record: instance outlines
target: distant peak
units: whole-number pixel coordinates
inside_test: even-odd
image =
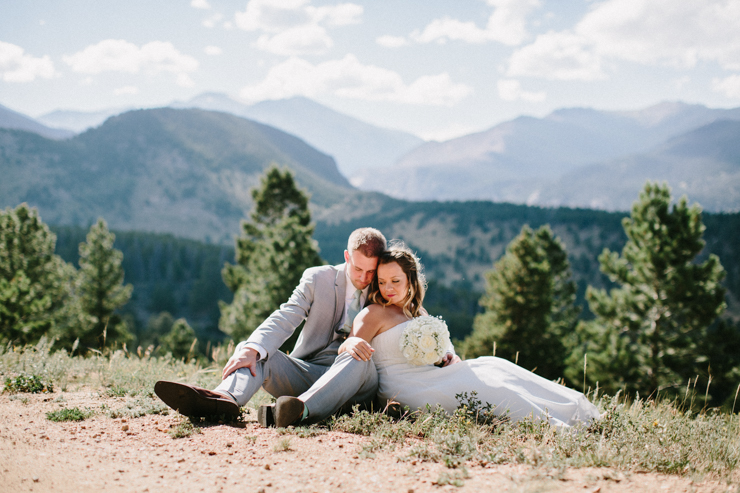
[[[670,118],[690,110],[697,110],[706,109],[705,106],[697,104],[690,104],[679,101],[665,101],[641,110],[621,112],[618,112],[622,115],[635,120],[641,124],[647,126],[652,126],[657,125]]]

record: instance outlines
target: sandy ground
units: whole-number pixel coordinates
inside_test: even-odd
[[[365,437],[339,432],[329,432],[305,438],[259,427],[253,410],[242,425],[212,425],[201,427],[201,433],[176,440],[167,432],[184,419],[177,414],[144,416],[136,418],[110,418],[100,411],[102,403],[110,409],[122,408],[126,398],[102,397],[94,392],[56,392],[44,395],[0,395],[0,492],[172,492],[327,492],[375,491],[410,492],[445,491],[576,492],[702,492],[737,491],[737,487],[710,481],[698,483],[686,478],[653,474],[640,474],[593,468],[564,471],[547,471],[520,465],[491,465],[467,464],[468,478],[460,478],[464,486],[440,485],[445,476],[452,480],[460,472],[438,464],[404,459],[404,449],[380,453],[374,458],[362,458],[360,453]],[[51,422],[45,414],[64,407],[99,410],[94,416],[80,422]]]

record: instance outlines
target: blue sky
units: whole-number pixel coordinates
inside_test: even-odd
[[[0,104],[34,117],[57,109],[96,110],[114,107],[155,107],[190,98],[204,92],[222,92],[247,103],[302,95],[369,123],[411,132],[427,139],[441,140],[488,128],[521,115],[543,116],[560,107],[589,107],[605,110],[636,110],[664,101],[682,101],[720,108],[740,107],[740,0],[556,0],[408,0],[381,1],[256,0],[14,0],[0,3]]]

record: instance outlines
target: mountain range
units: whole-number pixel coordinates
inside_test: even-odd
[[[333,157],[344,176],[351,177],[361,170],[380,168],[390,166],[402,155],[423,143],[422,139],[409,133],[377,127],[340,113],[303,97],[272,101],[265,101],[250,105],[243,104],[223,94],[215,93],[205,93],[186,101],[173,102],[169,107],[178,109],[193,108],[224,112],[275,127],[300,138],[313,147]],[[76,133],[101,125],[108,117],[130,110],[130,107],[95,112],[65,111],[59,110],[40,116],[37,120],[46,126],[71,130]]]
[[[543,118],[521,117],[495,126],[489,130],[442,142],[425,142],[413,135],[370,125],[304,98],[296,98],[245,105],[223,94],[205,93],[188,101],[171,103],[172,108],[197,108],[223,112],[266,124],[298,137],[313,147],[334,158],[341,173],[358,189],[376,191],[404,200],[489,200],[533,205],[582,207],[612,210],[628,210],[637,190],[645,180],[664,181],[671,185],[676,195],[684,194],[710,211],[740,211],[740,172],[737,161],[732,161],[734,141],[739,139],[731,124],[721,125],[721,121],[740,121],[740,109],[714,109],[677,102],[667,102],[637,111],[622,112],[577,108],[558,110]],[[38,118],[35,131],[31,126],[32,119],[15,113],[14,118],[25,118],[24,126],[4,124],[9,120],[0,107],[0,127],[22,128],[52,138],[64,138],[75,132],[97,126],[125,109],[113,109],[94,113],[56,111]],[[716,152],[701,144],[697,139],[721,146],[723,150]],[[690,144],[704,151],[680,154]],[[711,132],[717,129],[722,126],[721,138],[713,139]]]
[[[498,125],[489,130],[444,142],[427,142],[405,155],[391,168],[370,170],[353,177],[352,183],[363,189],[380,191],[395,197],[410,200],[493,200],[534,205],[583,207],[628,211],[637,191],[647,179],[668,182],[677,194],[687,194],[690,200],[700,202],[708,211],[740,210],[740,163],[737,159],[737,149],[740,136],[736,122],[740,120],[740,108],[723,110],[681,103],[663,103],[643,110],[632,112],[607,112],[588,109],[567,109],[557,111],[544,118],[521,117]]]
[[[14,111],[0,104],[0,128],[22,130],[34,133],[50,139],[65,139],[72,136],[76,133],[71,130],[63,128],[52,128],[38,121],[20,113]]]
[[[53,224],[86,225],[101,215],[116,229],[167,232],[183,237],[229,243],[238,229],[239,221],[246,216],[251,207],[251,189],[259,184],[259,177],[270,164],[292,168],[298,182],[311,193],[313,207],[320,213],[353,197],[353,190],[331,157],[316,150],[297,138],[274,128],[224,113],[199,110],[162,109],[133,111],[109,118],[104,124],[66,140],[51,140],[27,131],[0,129],[0,174],[0,200],[3,206],[14,206],[23,201],[38,207],[44,220]]]

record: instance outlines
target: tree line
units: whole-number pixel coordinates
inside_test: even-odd
[[[718,317],[726,310],[725,289],[721,284],[726,274],[717,255],[710,254],[703,260],[697,260],[705,245],[703,237],[705,229],[698,205],[689,206],[684,196],[672,207],[669,187],[648,182],[626,218],[622,222],[627,239],[620,253],[605,248],[599,258],[601,270],[615,284],[612,289],[588,287],[585,296],[594,319],[579,320],[580,307],[575,304],[576,288],[564,246],[546,224],[535,231],[528,226],[510,243],[505,254],[487,275],[487,289],[480,302],[486,311],[475,318],[473,332],[459,345],[464,357],[494,355],[509,359],[552,379],[563,377],[570,385],[598,388],[611,395],[621,391],[631,395],[683,398],[695,390],[700,377],[707,390],[698,398],[708,405],[732,407],[740,379],[740,328]]]
[[[716,255],[706,255],[702,238],[705,228],[699,208],[681,200],[672,208],[668,187],[648,183],[622,225],[623,249],[617,254],[613,236],[599,259],[603,281],[593,286],[574,280],[566,248],[540,216],[532,216],[535,229],[526,224],[486,276],[486,290],[482,297],[465,282],[446,286],[432,280],[426,307],[447,319],[463,356],[495,355],[509,359],[549,378],[563,378],[570,386],[599,388],[605,391],[680,396],[700,379],[714,382],[705,394],[708,405],[727,404],[740,380],[740,341],[738,327],[718,318],[725,308],[724,271]],[[248,221],[243,221],[235,249],[161,235],[110,232],[102,218],[90,228],[82,242],[78,228],[56,228],[56,236],[26,204],[0,212],[0,338],[4,343],[31,344],[43,336],[53,337],[58,348],[81,352],[115,346],[155,350],[181,358],[207,354],[205,343],[245,339],[268,314],[288,298],[305,268],[322,263],[305,193],[299,189],[290,172],[271,167],[252,194],[255,206]],[[462,230],[474,227],[473,218],[456,226]],[[579,211],[554,212],[549,214],[573,214]]]

